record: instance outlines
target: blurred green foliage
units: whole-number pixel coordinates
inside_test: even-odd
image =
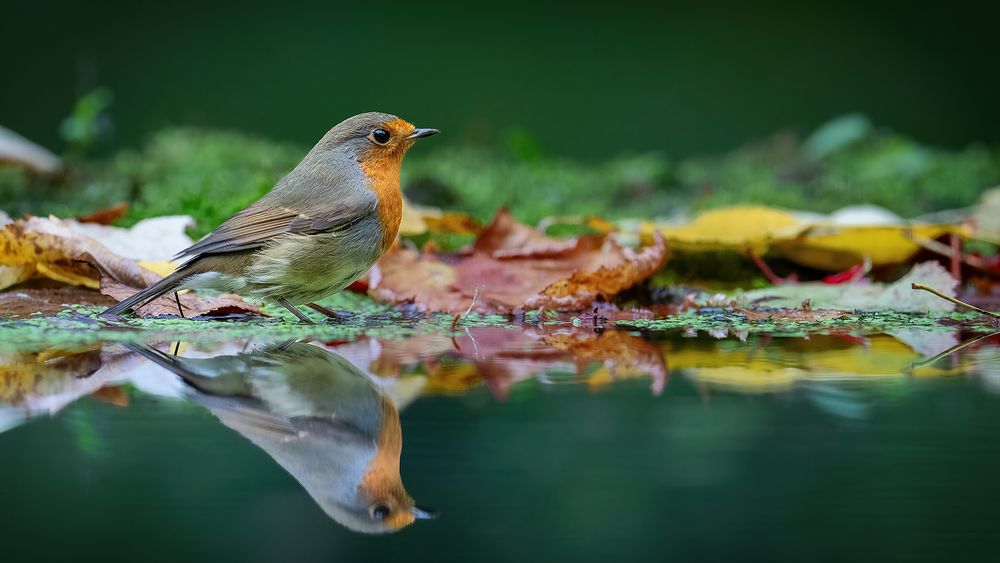
[[[201,131],[193,129],[169,129],[156,134],[142,152],[128,152],[118,155],[113,165],[117,175],[126,179],[132,188],[130,219],[174,214],[187,214],[196,218],[198,235],[205,234],[236,211],[262,196],[285,174],[294,167],[305,153],[303,148],[292,145],[277,143],[238,133]]]
[[[691,159],[679,164],[678,179],[682,186],[702,186],[702,196],[694,202],[696,208],[751,202],[795,209],[829,212],[848,205],[863,203],[877,204],[908,218],[938,210],[964,207],[974,204],[985,189],[1000,182],[1000,152],[995,148],[973,145],[961,151],[944,151],[921,145],[915,141],[892,132],[874,129],[864,117],[851,115],[836,119],[821,127],[803,142],[789,135],[780,135],[720,157]]]
[[[60,135],[68,144],[70,153],[83,154],[89,148],[102,139],[108,137],[112,130],[111,120],[108,111],[114,99],[113,93],[108,88],[96,88],[80,98],[76,103],[70,116],[63,120],[60,126]]]
[[[823,212],[858,203],[874,203],[907,217],[933,211],[973,205],[985,188],[1000,183],[1000,151],[975,145],[959,152],[930,148],[890,131],[876,129],[862,116],[851,115],[832,120],[803,141],[783,133],[725,155],[691,158],[675,162],[657,153],[626,155],[596,164],[550,157],[524,132],[512,132],[502,148],[473,147],[434,149],[432,145],[420,146],[408,158],[402,174],[406,196],[422,204],[467,211],[484,220],[506,205],[522,220],[533,224],[544,217],[564,215],[599,215],[611,218],[671,216],[679,212],[746,202]],[[121,151],[107,160],[70,162],[71,174],[55,182],[10,169],[0,170],[0,202],[11,216],[27,213],[75,216],[126,200],[131,206],[125,224],[150,216],[190,213],[198,223],[194,235],[204,234],[240,208],[260,197],[305,154],[307,148],[237,133],[171,127],[154,134],[142,149]]]

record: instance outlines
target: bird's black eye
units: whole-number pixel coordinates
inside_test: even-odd
[[[387,143],[391,139],[391,134],[385,130],[380,128],[373,131],[370,135],[370,139],[375,143],[383,145]]]
[[[381,521],[388,517],[392,510],[387,506],[383,504],[375,504],[371,509],[371,515],[373,519],[377,521]]]

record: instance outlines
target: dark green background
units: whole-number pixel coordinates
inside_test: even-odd
[[[115,146],[136,144],[152,130],[175,123],[240,129],[308,145],[344,116],[367,110],[391,111],[446,132],[439,142],[493,141],[511,128],[529,131],[551,153],[598,157],[629,150],[660,149],[676,156],[725,150],[785,127],[805,132],[839,113],[858,111],[929,144],[959,147],[974,141],[999,142],[1000,42],[996,41],[997,3],[954,1],[927,7],[911,2],[808,2],[698,3],[578,2],[562,7],[540,2],[507,2],[491,4],[407,2],[217,3],[184,1],[169,3],[57,1],[6,3],[0,20],[0,50],[4,55],[0,101],[0,123],[60,151],[57,127],[78,95],[99,84],[114,90]]]

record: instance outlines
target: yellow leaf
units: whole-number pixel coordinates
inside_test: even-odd
[[[472,217],[464,213],[456,212],[447,212],[436,208],[421,206],[404,199],[403,205],[402,216],[399,233],[404,236],[414,236],[429,232],[449,233],[475,235],[481,230],[479,223]]]
[[[801,236],[793,240],[777,241],[772,245],[772,251],[799,264],[827,271],[841,271],[863,262],[867,257],[874,266],[905,263],[922,248],[913,241],[913,236],[926,239],[935,239],[948,233],[955,232],[955,228],[944,225],[926,225],[914,226],[893,225],[889,226],[860,226],[830,227],[818,226],[810,229]]]
[[[175,271],[176,267],[176,263],[168,261],[153,262],[151,261],[140,260],[138,265],[162,277],[165,277]]]
[[[641,234],[647,234],[655,230],[662,232],[673,250],[684,252],[705,252],[726,251],[743,253],[750,251],[760,255],[771,253],[809,267],[830,271],[843,271],[870,258],[873,266],[904,263],[910,260],[921,248],[913,239],[934,239],[950,233],[966,234],[964,230],[948,225],[909,225],[905,224],[853,225],[838,224],[837,215],[804,218],[787,211],[760,206],[736,206],[704,212],[689,222],[678,226],[670,226],[649,222],[642,223]]]
[[[663,233],[672,248],[684,251],[714,251],[721,250],[744,251],[750,250],[762,255],[774,241],[793,239],[809,226],[788,212],[761,206],[736,206],[706,212],[699,215],[692,221],[680,226],[659,226],[647,224],[643,230],[656,227]]]

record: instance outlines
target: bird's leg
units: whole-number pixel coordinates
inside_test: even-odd
[[[299,319],[303,324],[314,324],[305,314],[293,305],[285,298],[279,297],[276,301],[283,306]]]
[[[178,292],[174,291],[176,292],[173,292],[176,302],[178,309],[179,314],[182,318],[186,318],[183,312],[181,303]]]
[[[307,303],[306,306],[318,312],[326,317],[330,319],[338,320],[342,320],[342,316],[336,312],[324,306],[320,305],[316,303]]]

